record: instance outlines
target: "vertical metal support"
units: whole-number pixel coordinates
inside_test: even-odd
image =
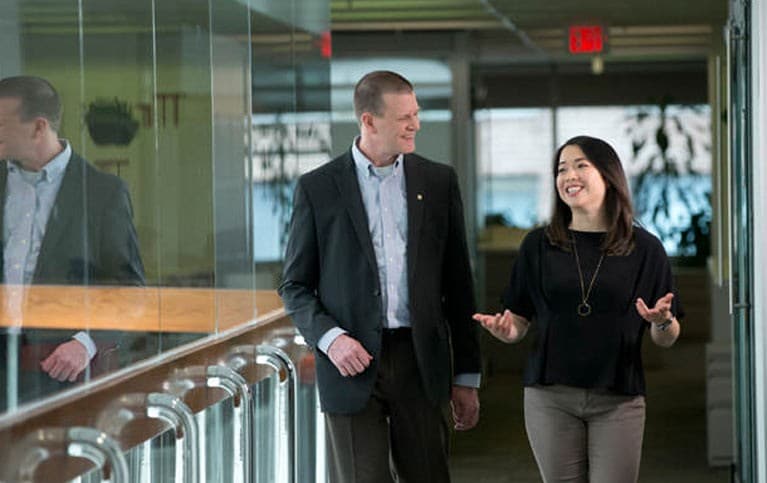
[[[127,483],[129,479],[127,463],[118,443],[107,434],[94,428],[84,427],[74,427],[70,428],[47,428],[36,430],[25,437],[11,454],[12,467],[16,470],[11,474],[6,476],[9,480],[24,483],[35,481],[35,473],[40,464],[54,455],[64,453],[69,456],[87,459],[98,468],[106,479],[113,483]]]
[[[296,367],[288,354],[281,349],[267,344],[259,345],[244,345],[234,347],[230,352],[227,364],[236,370],[240,370],[252,362],[272,367],[279,376],[280,386],[286,393],[287,414],[285,418],[285,430],[288,440],[288,482],[294,482],[298,473],[298,460],[297,456],[298,450],[298,444],[296,434],[298,413],[296,404],[298,389],[298,384]]]
[[[19,346],[20,342],[19,331],[18,327],[8,327],[6,337],[6,359],[4,369],[6,371],[5,378],[6,387],[2,389],[6,392],[5,401],[6,399],[6,407],[0,409],[7,411],[15,410],[19,403],[18,397],[19,383]]]
[[[187,483],[198,483],[199,479],[197,471],[199,458],[198,435],[198,428],[191,410],[181,399],[170,394],[158,393],[143,394],[139,393],[123,395],[111,403],[101,412],[96,423],[99,429],[116,438],[120,435],[123,429],[129,422],[142,417],[162,420],[174,429],[177,439],[183,440],[183,445],[176,445],[177,460],[184,462],[181,466],[176,468],[176,477]]]
[[[239,437],[235,436],[235,452],[241,454],[243,483],[250,483],[251,479],[250,461],[252,460],[252,414],[251,410],[253,403],[249,384],[241,375],[229,367],[217,365],[207,367],[207,383],[209,387],[218,387],[227,391],[234,399],[235,410],[238,414],[239,423],[235,428],[235,435],[239,433]]]
[[[316,399],[317,403],[314,409],[316,413],[315,424],[315,435],[317,435],[317,440],[315,450],[315,459],[316,463],[315,474],[315,483],[327,483],[328,479],[328,475],[326,463],[327,459],[327,452],[325,436],[326,432],[324,415],[323,415],[319,401],[318,387],[315,386]]]
[[[298,450],[296,432],[298,415],[296,402],[298,389],[297,372],[294,364],[288,355],[282,350],[276,347],[265,344],[257,345],[258,358],[257,356],[257,363],[267,364],[277,369],[281,377],[282,375],[280,384],[286,392],[287,400],[287,409],[288,413],[285,420],[288,439],[289,457],[289,466],[288,482],[296,482],[298,460],[297,455]]]
[[[235,451],[239,453],[242,462],[242,482],[251,483],[251,468],[248,463],[252,458],[252,442],[251,438],[252,418],[252,399],[249,385],[241,375],[229,367],[218,365],[204,366],[196,366],[190,367],[175,372],[171,381],[167,382],[167,389],[183,398],[187,391],[197,387],[209,387],[223,389],[233,400],[234,409],[237,414],[234,439],[235,445]]]
[[[108,461],[111,474],[108,479],[113,483],[128,483],[129,477],[127,463],[118,443],[108,435],[94,428],[82,427],[75,427],[67,429],[67,436],[69,443],[67,447],[67,455],[83,457],[92,461],[103,469]]]
[[[201,481],[198,473],[199,463],[199,443],[198,428],[191,409],[180,399],[169,394],[157,393],[147,394],[147,417],[164,420],[176,428],[176,435],[178,439],[180,434],[183,439],[183,453],[182,457],[184,481],[188,483],[196,483]]]

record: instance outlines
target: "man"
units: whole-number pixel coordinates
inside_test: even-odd
[[[18,76],[0,80],[0,209],[1,246],[0,269],[5,284],[144,285],[144,272],[140,257],[128,191],[125,183],[116,177],[97,170],[74,152],[68,142],[57,137],[62,111],[59,96],[51,84],[39,77]],[[86,332],[78,332],[69,340],[56,344],[54,350],[41,361],[40,366],[52,379],[73,381],[81,374],[98,351],[98,347]],[[24,338],[29,343],[40,337],[44,331],[25,331]]]
[[[396,73],[378,70],[363,77],[355,88],[354,105],[361,132],[348,152],[300,178],[295,189],[294,206],[280,294],[290,315],[307,342],[317,350],[316,368],[321,402],[326,418],[331,482],[391,482],[393,473],[400,482],[449,482],[447,458],[447,430],[441,409],[451,397],[456,430],[470,429],[477,423],[479,407],[477,391],[480,369],[478,335],[471,319],[475,305],[460,194],[455,172],[448,166],[435,163],[414,154],[419,109],[411,83]]]

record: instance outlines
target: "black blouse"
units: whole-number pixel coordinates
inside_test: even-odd
[[[523,376],[524,386],[560,384],[584,388],[601,388],[628,395],[645,395],[645,381],[641,358],[641,346],[643,335],[649,324],[642,319],[635,307],[635,301],[640,296],[650,308],[666,293],[673,292],[672,313],[681,319],[683,314],[673,282],[669,262],[661,242],[642,228],[634,227],[635,245],[631,253],[624,256],[605,256],[588,300],[593,312],[585,317],[578,315],[578,306],[581,301],[581,290],[575,255],[550,244],[542,227],[530,232],[523,241],[511,274],[511,280],[503,298],[504,305],[514,313],[532,321],[538,333]],[[570,231],[575,240],[586,291],[599,261],[604,233]]]

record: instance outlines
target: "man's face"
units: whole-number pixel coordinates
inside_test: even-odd
[[[408,93],[389,93],[383,94],[383,108],[381,114],[372,116],[375,129],[375,136],[382,152],[388,156],[394,157],[401,153],[412,153],[415,149],[415,135],[420,128],[419,113],[419,107],[414,92]]]
[[[33,155],[35,143],[35,120],[21,121],[20,112],[21,99],[10,97],[0,97],[0,160],[13,160],[24,161],[31,158]]]

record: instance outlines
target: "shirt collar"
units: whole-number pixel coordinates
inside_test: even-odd
[[[352,146],[352,156],[358,173],[365,177],[376,176],[372,168],[375,166],[369,158],[359,149],[358,144],[360,138],[358,135],[354,140]],[[401,171],[404,157],[402,153],[400,153],[395,160],[393,174],[397,174]]]
[[[67,141],[62,139],[60,142],[64,148],[60,153],[55,156],[45,165],[41,171],[40,181],[53,182],[62,177],[68,165],[69,160],[72,154],[72,149],[70,145]],[[8,170],[11,172],[22,169],[20,165],[17,162],[13,161],[7,163]]]
[[[64,149],[51,160],[43,169],[47,181],[52,182],[62,177],[68,165],[68,163],[72,154],[72,150],[70,144],[65,140],[59,140],[64,147]]]

